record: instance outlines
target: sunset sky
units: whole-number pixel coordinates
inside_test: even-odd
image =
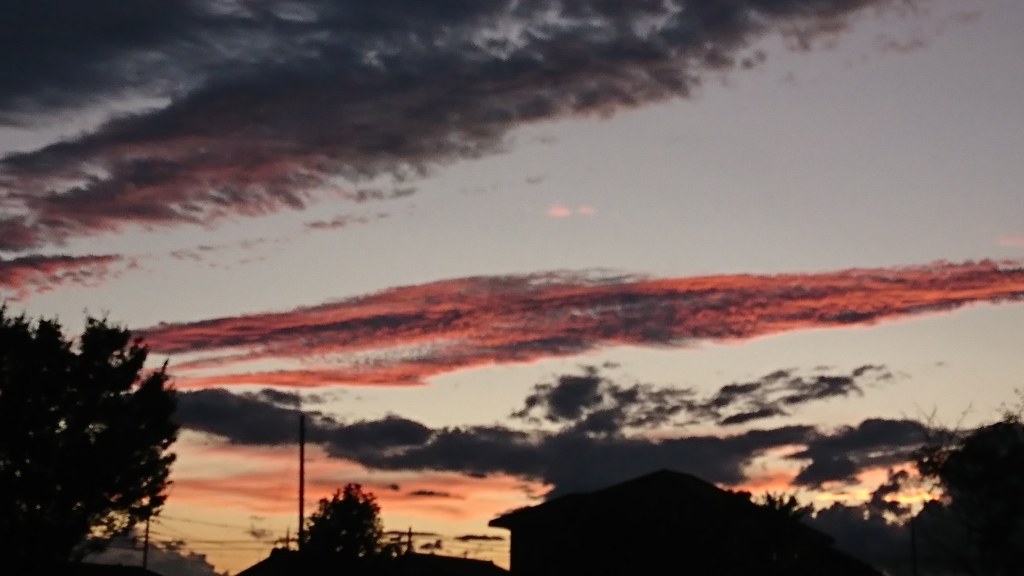
[[[969,426],[993,419],[1024,385],[1024,73],[1024,4],[1017,0],[621,0],[155,0],[149,1],[9,0],[1,32],[0,89],[0,293],[13,311],[59,318],[70,332],[81,330],[86,314],[106,317],[146,337],[154,367],[166,358],[180,394],[181,433],[169,502],[154,530],[160,542],[181,539],[221,570],[236,572],[267,555],[274,539],[296,533],[297,403],[311,415],[307,506],[348,482],[360,482],[379,496],[387,529],[417,532],[417,542],[507,565],[507,535],[486,525],[496,514],[558,494],[593,489],[661,468],[691,472],[721,485],[757,491],[799,488],[808,503],[863,496],[905,461],[915,439],[913,421],[933,412],[941,422]]]

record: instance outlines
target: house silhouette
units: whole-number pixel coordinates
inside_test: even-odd
[[[674,571],[702,576],[822,576],[881,576],[881,572],[832,547],[833,538],[780,513],[750,501],[748,497],[721,489],[695,476],[663,469],[595,492],[562,496],[536,506],[519,509],[495,518],[488,525],[511,530],[511,576],[576,576],[604,574],[657,574]]]

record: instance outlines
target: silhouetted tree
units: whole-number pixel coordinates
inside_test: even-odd
[[[729,491],[734,495],[772,512],[778,520],[774,524],[772,530],[765,533],[760,539],[760,543],[767,547],[768,555],[759,567],[759,574],[770,575],[780,574],[790,576],[801,574],[804,569],[800,555],[802,547],[799,537],[801,520],[814,509],[809,505],[801,505],[794,494],[766,492],[756,498],[750,491]]]
[[[922,478],[930,481],[942,494],[941,500],[926,507],[918,517],[922,531],[968,574],[1006,576],[1024,574],[1024,424],[1019,413],[1007,412],[1001,421],[981,427],[965,435],[949,433],[936,442],[935,438],[916,453],[916,464]]]
[[[791,519],[799,521],[808,515],[814,508],[809,505],[801,505],[795,494],[766,492],[762,495],[752,501],[766,508],[774,510]]]
[[[0,307],[0,557],[7,567],[80,559],[85,553],[102,549],[105,542],[158,511],[164,501],[172,455],[168,451],[178,431],[171,419],[175,406],[174,392],[166,387],[165,367],[144,375],[147,348],[127,330],[90,317],[79,339],[68,338],[57,321],[10,316],[5,305]]]
[[[348,484],[329,499],[320,499],[318,510],[308,519],[302,551],[310,557],[341,565],[355,565],[389,558],[397,554],[397,546],[386,541],[382,523],[379,517],[380,509],[373,494],[364,491],[359,484]]]

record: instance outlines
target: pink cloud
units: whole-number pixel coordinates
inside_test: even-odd
[[[139,331],[155,352],[165,354],[205,354],[205,359],[172,363],[180,387],[198,387],[252,384],[280,386],[421,385],[433,376],[489,365],[534,362],[548,358],[569,357],[614,346],[683,347],[694,341],[738,341],[799,330],[865,325],[951,311],[973,304],[1024,301],[1024,263],[983,262],[962,264],[940,263],[915,267],[843,270],[835,272],[765,276],[731,275],[653,279],[638,277],[598,277],[585,273],[559,273],[454,279],[396,288],[358,298],[284,312],[257,314],[154,327]],[[246,365],[269,360],[298,366],[289,370],[246,372]]]
[[[1024,234],[1020,235],[1009,235],[1001,237],[999,241],[999,244],[1006,247],[1024,247]]]
[[[586,216],[592,216],[596,214],[596,210],[592,207],[585,205],[581,206],[574,211],[573,209],[561,204],[555,204],[548,208],[547,212],[548,216],[558,218],[566,218],[572,216],[574,213]]]
[[[137,266],[134,260],[125,261],[122,257],[114,255],[88,256],[70,256],[66,255],[44,256],[36,255],[7,260],[0,259],[0,294],[6,293],[13,294],[11,300],[22,300],[34,293],[43,293],[48,292],[60,286],[72,285],[83,286],[94,286],[120,274],[124,270],[114,270],[115,265],[123,263],[127,269]]]
[[[572,215],[572,210],[562,205],[557,204],[552,206],[548,209],[547,214],[552,217],[561,218],[568,217]]]

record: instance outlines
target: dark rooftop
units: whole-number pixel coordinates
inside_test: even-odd
[[[148,569],[144,569],[140,566],[132,566],[86,563],[72,564],[65,567],[60,573],[64,576],[159,576],[158,574]]]

